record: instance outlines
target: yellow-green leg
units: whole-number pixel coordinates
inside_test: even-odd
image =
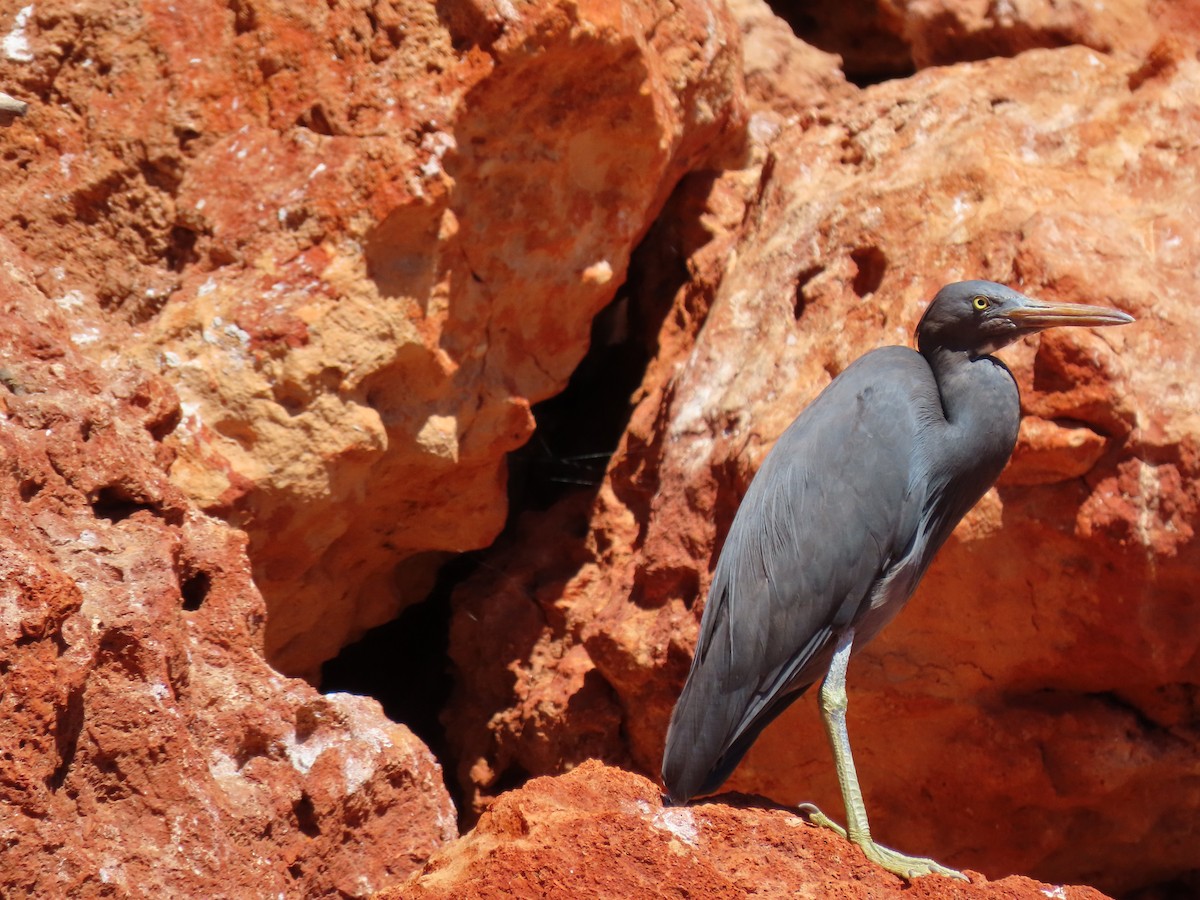
[[[847,697],[846,690],[846,676],[854,635],[852,628],[840,640],[828,673],[821,687],[820,700],[824,723],[832,746],[839,783],[846,809],[847,827],[843,829],[809,803],[801,807],[811,822],[831,829],[860,846],[868,858],[888,870],[906,879],[931,874],[938,874],[967,881],[966,875],[941,865],[931,859],[909,856],[876,843],[871,839],[867,815],[852,755],[846,722]]]

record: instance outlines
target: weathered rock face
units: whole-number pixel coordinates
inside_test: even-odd
[[[1183,33],[1141,58],[1072,47],[934,70],[860,91],[818,74],[802,82],[831,85],[837,96],[806,116],[781,99],[760,101],[751,122],[759,165],[677,198],[680,209],[701,210],[690,233],[680,225],[656,251],[682,246],[689,275],[667,316],[630,425],[596,498],[527,517],[458,599],[452,649],[464,684],[447,719],[477,805],[524,775],[558,771],[592,753],[656,774],[669,711],[685,675],[707,581],[737,502],[773,441],[801,408],[857,355],[882,343],[908,343],[922,307],[941,283],[971,276],[1008,282],[1039,298],[1111,303],[1140,317],[1124,330],[1053,332],[1004,353],[1021,386],[1026,417],[1012,465],[943,551],[911,606],[850,668],[850,724],[877,838],[996,876],[1015,871],[1123,891],[1190,871],[1200,850],[1200,800],[1193,773],[1200,740],[1197,572],[1198,465],[1196,329],[1191,311],[1200,247],[1188,221],[1200,198],[1191,173],[1200,161],[1200,62]],[[809,698],[765,733],[729,785],[788,803],[809,799],[836,810],[840,804],[814,701]],[[817,58],[779,51],[767,68],[794,76]]]
[[[21,226],[16,239],[53,274],[136,326],[124,349],[173,383],[184,406],[171,479],[199,504],[247,529],[256,582],[268,599],[267,657],[285,672],[310,674],[345,643],[425,594],[444,553],[488,545],[504,522],[504,457],[533,431],[529,405],[559,390],[586,349],[590,321],[624,279],[629,253],[683,173],[720,155],[738,133],[740,85],[736,29],[724,11],[701,2],[500,4],[401,2],[302,5],[266,0],[229,7],[133,0],[123,4],[39,2],[21,24],[31,59],[10,61],[0,74],[43,100],[10,140],[24,173],[0,201],[0,216]]]
[[[369,700],[317,692],[272,670],[310,675],[348,640],[424,594],[444,553],[488,544],[504,520],[504,455],[531,433],[530,404],[558,390],[586,349],[590,320],[624,278],[631,250],[683,174],[741,147],[742,119],[738,32],[725,10],[701,2],[504,4],[399,2],[203,4],[133,0],[117,3],[49,1],[0,11],[0,86],[32,102],[29,116],[0,132],[0,218],[5,224],[3,399],[8,601],[0,607],[4,865],[0,894],[51,896],[109,890],[157,895],[362,895],[406,874],[455,831],[454,813],[430,752]]]
[[[974,872],[970,885],[941,878],[922,878],[910,885],[870,864],[857,848],[828,831],[812,827],[788,810],[713,803],[691,808],[664,808],[656,785],[639,776],[590,761],[564,776],[536,779],[498,801],[469,836],[437,854],[408,884],[380,895],[411,900],[520,897],[760,898],[829,897],[915,898],[971,900],[975,898],[1103,900],[1093,888],[1043,885],[1018,875],[993,882]]]
[[[110,324],[96,305],[69,291],[47,298],[26,273],[37,268],[8,241],[0,238],[0,381],[0,510],[0,586],[0,836],[4,846],[0,890],[5,896],[359,896],[403,877],[456,832],[455,816],[436,761],[406,727],[387,721],[374,701],[345,695],[322,696],[302,681],[281,678],[260,655],[266,608],[251,582],[243,535],[198,511],[166,475],[173,454],[163,442],[181,416],[178,401],[168,384],[112,352],[90,359],[84,352]]]
[[[350,638],[424,594],[443,554],[488,544],[504,519],[503,455],[531,434],[530,404],[559,390],[585,349],[590,321],[630,271],[630,250],[665,208],[639,259],[629,303],[661,326],[639,338],[656,349],[620,449],[599,492],[523,518],[458,597],[452,640],[460,687],[447,717],[459,776],[477,809],[529,775],[564,771],[593,755],[654,773],[722,537],[754,470],[793,414],[857,354],[884,341],[905,342],[924,302],[944,280],[991,276],[1043,297],[1109,302],[1140,315],[1134,328],[1050,335],[1009,352],[1028,413],[1013,466],[952,539],[911,609],[854,663],[850,723],[879,838],[997,876],[1016,870],[1123,891],[1195,868],[1198,828],[1197,471],[1195,288],[1200,108],[1196,4],[879,3],[877,72],[908,68],[1070,43],[1086,44],[936,70],[862,91],[847,82],[836,56],[797,43],[761,3],[737,0],[746,56],[729,13],[702,1],[243,3],[43,1],[0,11],[0,87],[33,102],[29,117],[0,132],[0,271],[4,554],[0,614],[0,893],[22,897],[76,893],[361,895],[404,878],[454,833],[453,813],[428,750],[368,700],[318,693],[267,666],[307,675]],[[591,768],[500,801],[473,836],[408,886],[434,897],[468,883],[485,896],[547,871],[574,890],[580,854],[561,829],[588,836],[604,867],[580,869],[618,894],[679,879],[740,896],[747,878],[781,885],[760,843],[701,867],[688,840],[712,854],[759,831],[800,859],[857,853],[781,813],[661,811],[648,782]],[[766,733],[730,785],[837,809],[832,771],[810,702]],[[739,172],[694,171],[727,163],[747,129],[751,146]],[[818,884],[878,877],[853,863]],[[659,869],[618,866],[634,846]]]

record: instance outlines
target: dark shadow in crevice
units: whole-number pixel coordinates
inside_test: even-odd
[[[150,497],[139,487],[120,482],[115,482],[91,492],[90,503],[95,517],[106,519],[115,524],[123,521],[136,513],[144,511],[175,526],[182,524],[183,514],[181,509],[164,504],[159,498]]]
[[[320,829],[315,810],[315,806],[311,798],[306,792],[302,792],[300,798],[293,803],[293,812],[298,830],[309,838],[315,838],[320,836]]]
[[[84,720],[84,708],[83,687],[79,686],[68,691],[66,703],[56,709],[56,722],[54,736],[59,763],[45,781],[51,792],[57,792],[63,786],[74,760]]]
[[[568,494],[581,491],[594,492],[602,482],[609,461],[620,440],[632,413],[631,396],[640,384],[650,357],[645,346],[629,337],[644,326],[624,289],[592,322],[590,350],[577,367],[564,391],[532,407],[537,427],[529,442],[509,455],[509,524],[527,510],[546,510]]]
[[[1147,885],[1118,895],[1118,900],[1194,900],[1200,896],[1200,867],[1181,874],[1169,880]]]
[[[183,610],[191,612],[199,610],[207,598],[212,586],[212,578],[206,571],[198,570],[188,572],[181,580],[180,588]]]
[[[898,26],[888,22],[877,0],[850,0],[835,4],[816,2],[812,0],[768,0],[775,14],[786,21],[798,38],[822,50],[840,55],[843,60],[842,68],[847,80],[860,87],[911,76],[916,70],[909,45],[894,29]]]
[[[450,750],[440,716],[450,697],[452,686],[448,649],[451,617],[450,593],[476,569],[476,554],[468,553],[452,559],[443,566],[433,590],[428,598],[403,610],[396,619],[369,631],[358,641],[343,648],[337,656],[323,664],[320,689],[325,693],[342,692],[373,697],[380,702],[387,717],[408,727],[430,750],[442,765],[447,787],[457,809],[463,809],[462,791],[451,779],[454,771]]]
[[[630,397],[641,380],[649,355],[627,337],[628,300],[620,297],[597,317],[592,328],[592,348],[578,367],[564,392],[532,408],[538,427],[528,445],[509,455],[508,532],[519,515],[531,510],[545,510],[572,492],[597,490],[631,412]],[[448,789],[457,809],[466,809],[462,788],[452,779],[457,768],[440,716],[450,698],[453,684],[449,647],[453,591],[477,569],[487,550],[458,555],[442,566],[430,597],[403,610],[396,620],[373,629],[322,666],[321,691],[369,695],[380,702],[387,717],[410,728],[442,764]],[[524,782],[522,772],[508,772],[513,788]]]

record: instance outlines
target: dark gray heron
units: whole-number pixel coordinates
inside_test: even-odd
[[[873,842],[846,731],[846,672],[849,659],[899,612],[955,525],[996,480],[1015,446],[1020,416],[1018,388],[1008,368],[989,354],[1027,335],[1062,325],[1103,326],[1133,322],[1126,313],[1095,306],[1045,304],[991,281],[964,281],[941,288],[916,328],[918,351],[892,345],[867,353],[834,379],[783,433],[756,474],[736,514],[715,569],[691,669],[669,724],[662,773],[670,801],[678,804],[714,791],[725,781],[763,729],[822,675],[820,702],[848,818],[845,830],[808,803],[802,806],[815,823],[829,827],[861,846],[868,858],[906,879],[930,873],[966,877],[929,859],[909,856]]]

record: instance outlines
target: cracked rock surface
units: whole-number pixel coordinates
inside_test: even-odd
[[[664,811],[651,784],[722,539],[753,472],[795,413],[856,356],[882,343],[908,343],[922,307],[943,282],[971,276],[1005,281],[1040,299],[1112,304],[1138,316],[1126,329],[1050,333],[1007,350],[1025,406],[1019,445],[1003,478],[954,533],[909,609],[851,664],[849,719],[873,825],[880,841],[982,874],[968,887],[920,881],[905,896],[1095,898],[1082,882],[1114,894],[1194,886],[1200,849],[1199,404],[1195,293],[1200,255],[1200,6],[1195,1],[863,0],[842,4],[689,0],[336,0],[308,5],[271,0],[41,0],[0,5],[0,90],[30,108],[0,115],[0,896],[416,896],[745,895],[889,896],[902,889],[834,837],[803,827],[791,813],[741,802]],[[455,683],[438,757],[371,698],[315,690],[323,661],[429,593],[445,559],[492,544],[454,593],[448,655]],[[567,386],[583,359],[626,423],[583,455],[610,460],[596,483],[507,520],[509,454],[554,417],[565,431],[588,435],[603,403],[538,405]],[[764,734],[728,786],[776,801],[841,808],[814,701],[807,698]],[[416,698],[435,693],[416,677],[401,686]],[[602,359],[648,360],[614,372]]]
[[[405,726],[385,720],[375,700],[347,695],[323,696],[305,682],[280,676],[261,657],[266,608],[251,579],[243,534],[199,511],[167,475],[172,454],[163,440],[180,419],[179,401],[167,382],[115,354],[94,360],[80,350],[104,316],[71,298],[47,298],[26,274],[33,264],[10,242],[0,237],[0,382],[0,529],[0,841],[4,862],[0,890],[5,896],[358,896],[403,877],[456,834],[455,815],[436,760]]]
[[[535,779],[496,802],[469,836],[435,857],[404,886],[381,893],[381,900],[448,900],[466,897],[483,899],[536,896],[556,900],[578,897],[698,898],[705,900],[732,900],[736,898],[857,897],[938,900],[1104,900],[1093,888],[1043,884],[1019,875],[992,881],[973,871],[969,885],[938,877],[921,878],[910,884],[871,865],[859,850],[825,830],[813,827],[788,809],[760,805],[744,796],[692,807],[663,807],[657,786],[640,776],[591,761],[561,777]]]
[[[171,382],[184,406],[170,476],[197,504],[247,531],[255,580],[267,601],[266,652],[277,669],[312,677],[340,648],[427,594],[446,555],[489,545],[505,521],[505,459],[535,428],[529,406],[559,391],[587,349],[590,322],[624,280],[629,255],[684,172],[720,160],[741,133],[741,84],[736,27],[723,9],[703,2],[486,4],[409,2],[294,3],[50,2],[21,19],[31,58],[0,65],[0,74],[38,98],[31,117],[5,135],[15,173],[0,201],[0,217],[39,266],[39,284],[50,294],[79,291],[128,325],[120,349]]]

